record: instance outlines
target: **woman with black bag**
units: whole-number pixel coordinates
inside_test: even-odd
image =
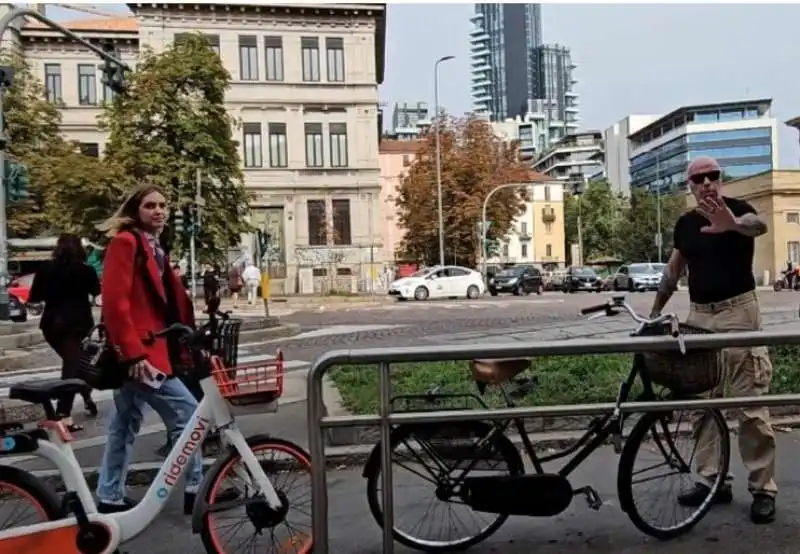
[[[100,284],[95,270],[86,263],[86,253],[79,237],[69,234],[59,236],[52,260],[37,271],[33,281],[29,301],[35,303],[44,302],[45,306],[40,324],[45,340],[62,359],[61,379],[67,379],[75,377],[81,354],[81,343],[94,325],[91,299],[100,295]],[[84,429],[72,421],[71,415],[75,394],[68,394],[58,399],[56,412],[72,432]],[[89,392],[82,396],[87,411],[92,418],[97,415],[98,409]]]

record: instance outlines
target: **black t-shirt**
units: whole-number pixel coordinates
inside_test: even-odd
[[[690,301],[697,303],[704,304],[722,301],[755,289],[755,281],[753,273],[754,245],[755,239],[733,231],[717,234],[709,234],[701,232],[701,228],[709,226],[710,222],[696,211],[692,210],[679,218],[674,229],[674,246],[688,262],[689,280],[688,278]],[[722,198],[735,217],[739,217],[748,213],[757,214],[756,210],[746,201],[724,197]]]

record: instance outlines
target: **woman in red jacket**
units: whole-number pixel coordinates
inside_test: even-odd
[[[125,496],[125,477],[134,439],[140,428],[145,404],[150,405],[162,418],[173,441],[177,440],[197,406],[197,402],[180,379],[173,378],[173,363],[186,354],[172,337],[152,340],[151,334],[177,322],[194,325],[193,308],[181,281],[172,270],[160,239],[167,217],[166,198],[156,186],[142,186],[133,191],[114,215],[99,227],[111,237],[104,263],[102,316],[111,343],[118,348],[123,359],[133,363],[130,372],[131,380],[113,394],[115,410],[112,415],[97,488],[100,513],[107,513],[127,510],[135,504]],[[202,479],[202,460],[196,453],[189,462],[184,505],[191,507]],[[157,372],[164,373],[168,377],[158,389],[152,388],[141,381]]]

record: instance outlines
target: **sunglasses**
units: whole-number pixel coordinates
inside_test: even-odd
[[[718,169],[714,171],[711,171],[692,175],[690,178],[691,182],[696,185],[700,185],[704,183],[707,178],[712,183],[720,180],[721,173]]]

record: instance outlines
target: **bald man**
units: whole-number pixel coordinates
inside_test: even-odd
[[[659,314],[672,296],[682,272],[688,267],[688,283],[690,302],[687,324],[719,332],[761,330],[761,320],[753,273],[754,239],[767,232],[767,225],[748,202],[721,196],[721,167],[712,157],[698,157],[689,164],[687,175],[690,187],[698,206],[678,219],[674,232],[674,249],[667,264],[652,310],[652,314]],[[749,408],[730,411],[740,421],[739,448],[745,466],[749,473],[748,488],[753,497],[751,518],[754,523],[768,523],[774,520],[777,488],[774,481],[775,463],[775,439],[767,408]],[[767,393],[772,376],[772,367],[766,347],[732,348],[723,351],[722,361],[725,372],[726,393],[733,396],[761,395]],[[698,507],[707,499],[718,471],[720,445],[716,430],[702,428],[697,439],[697,472],[704,480],[678,498],[680,505]],[[729,503],[733,500],[729,476],[713,498],[713,503]]]

